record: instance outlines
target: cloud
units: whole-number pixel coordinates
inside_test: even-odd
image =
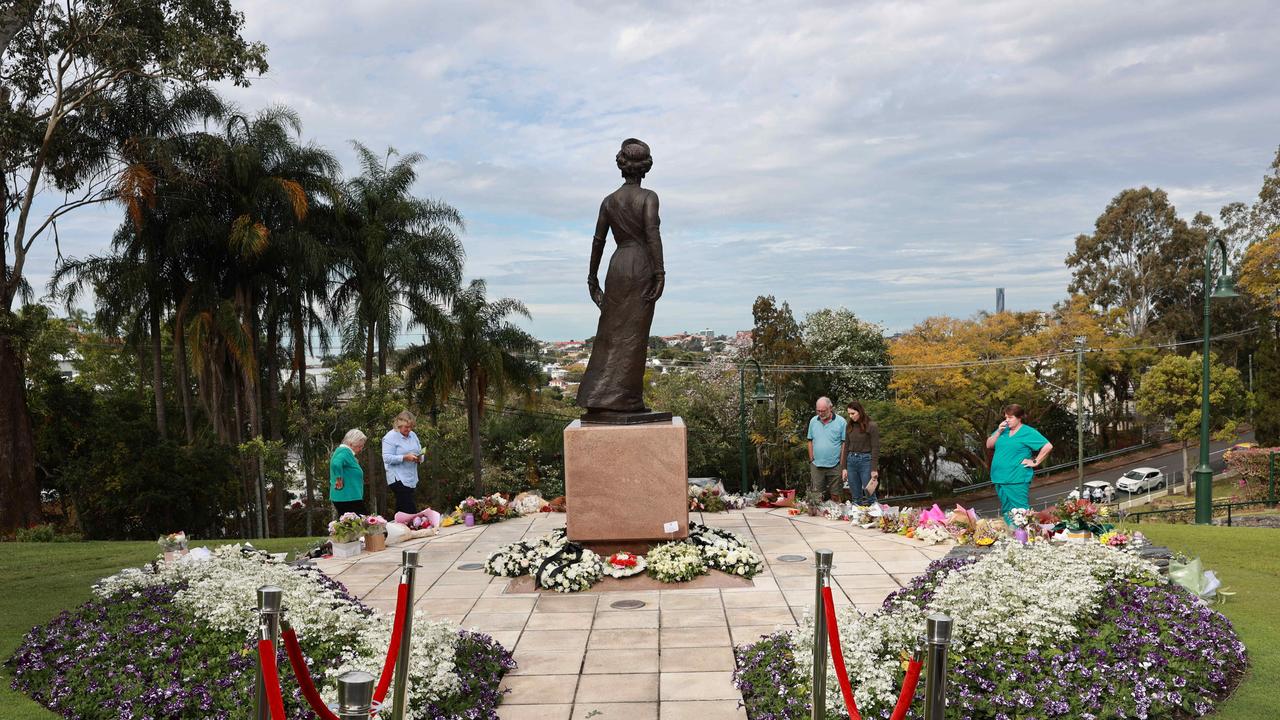
[[[1253,196],[1280,140],[1271,121],[1280,111],[1274,78],[1280,17],[1262,0],[1230,4],[994,1],[754,3],[426,3],[242,0],[248,36],[268,43],[272,70],[250,88],[226,93],[246,109],[280,101],[300,110],[307,136],[331,148],[354,170],[348,140],[426,154],[417,191],[453,203],[468,219],[468,275],[486,277],[493,295],[521,297],[534,312],[533,331],[545,337],[580,337],[594,333],[595,310],[586,297],[584,271],[599,200],[620,182],[612,158],[621,139],[632,135],[650,142],[657,162],[646,184],[661,194],[669,292],[657,308],[655,332],[707,326],[725,332],[749,326],[754,296],[773,293],[800,313],[840,304],[895,331],[939,312],[963,316],[993,305],[994,287],[1007,287],[1011,307],[1047,307],[1064,296],[1071,237],[1089,229],[1110,198],[1127,186],[1165,186],[1185,217]],[[97,230],[82,228],[68,240],[79,249],[105,247],[114,219]]]

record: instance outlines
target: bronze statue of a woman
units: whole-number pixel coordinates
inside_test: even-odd
[[[624,179],[624,184],[602,201],[593,239],[588,282],[590,296],[601,312],[588,366],[577,393],[577,404],[588,410],[581,420],[588,422],[627,424],[670,420],[670,413],[651,412],[643,403],[643,383],[649,334],[656,302],[663,292],[665,281],[662,246],[659,230],[659,202],[657,194],[641,187],[641,180],[653,165],[649,145],[630,137],[623,144],[615,159]],[[617,247],[610,260],[603,290],[597,277],[607,234],[611,230]]]

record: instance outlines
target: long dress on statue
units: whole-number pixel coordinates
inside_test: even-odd
[[[643,387],[649,336],[655,303],[643,297],[654,281],[655,274],[664,272],[659,228],[658,197],[653,191],[641,188],[638,183],[627,183],[604,199],[601,206],[594,238],[593,252],[603,249],[607,232],[611,230],[617,247],[610,260],[605,281],[604,300],[589,362],[577,395],[577,405],[592,411],[618,413],[644,412]]]

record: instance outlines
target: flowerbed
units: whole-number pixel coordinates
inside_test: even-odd
[[[902,655],[918,648],[928,613],[942,611],[955,619],[947,704],[953,718],[1184,718],[1205,715],[1238,684],[1246,664],[1245,649],[1226,618],[1177,585],[1168,584],[1146,561],[1097,543],[1059,545],[999,543],[986,558],[939,560],[907,587],[890,596],[879,611],[865,616],[850,608],[837,610],[842,647],[860,712],[867,718],[888,718],[903,678]],[[799,720],[807,716],[812,666],[812,620],[794,631],[779,633],[737,650],[736,680],[752,720]],[[827,706],[834,717],[847,716],[834,672],[829,670]],[[909,717],[920,718],[923,683]]]
[[[285,613],[295,629],[318,686],[329,700],[336,698],[336,677],[355,668],[379,675],[392,628],[390,620],[366,607],[318,570],[284,564],[248,547],[229,546],[215,550],[210,560],[166,563],[114,575],[95,586],[95,599],[31,631],[7,663],[14,677],[12,687],[66,718],[241,718],[252,699],[255,674],[255,588],[266,583],[283,587]],[[510,653],[487,636],[458,630],[444,623],[418,622],[414,625],[409,702],[411,718],[495,718],[501,677],[514,666]],[[282,649],[278,659],[289,718],[312,718]]]

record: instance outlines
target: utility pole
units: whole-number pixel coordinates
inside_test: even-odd
[[[1086,338],[1082,336],[1075,337],[1076,351],[1077,388],[1076,397],[1077,435],[1077,472],[1079,497],[1084,498],[1084,435],[1083,377],[1082,373],[1083,363],[1083,355],[1085,347]]]
[[[1254,390],[1253,356],[1251,352],[1248,356],[1248,386],[1250,395],[1249,416],[1250,425],[1252,425],[1254,421],[1253,410],[1253,403],[1252,398]]]

